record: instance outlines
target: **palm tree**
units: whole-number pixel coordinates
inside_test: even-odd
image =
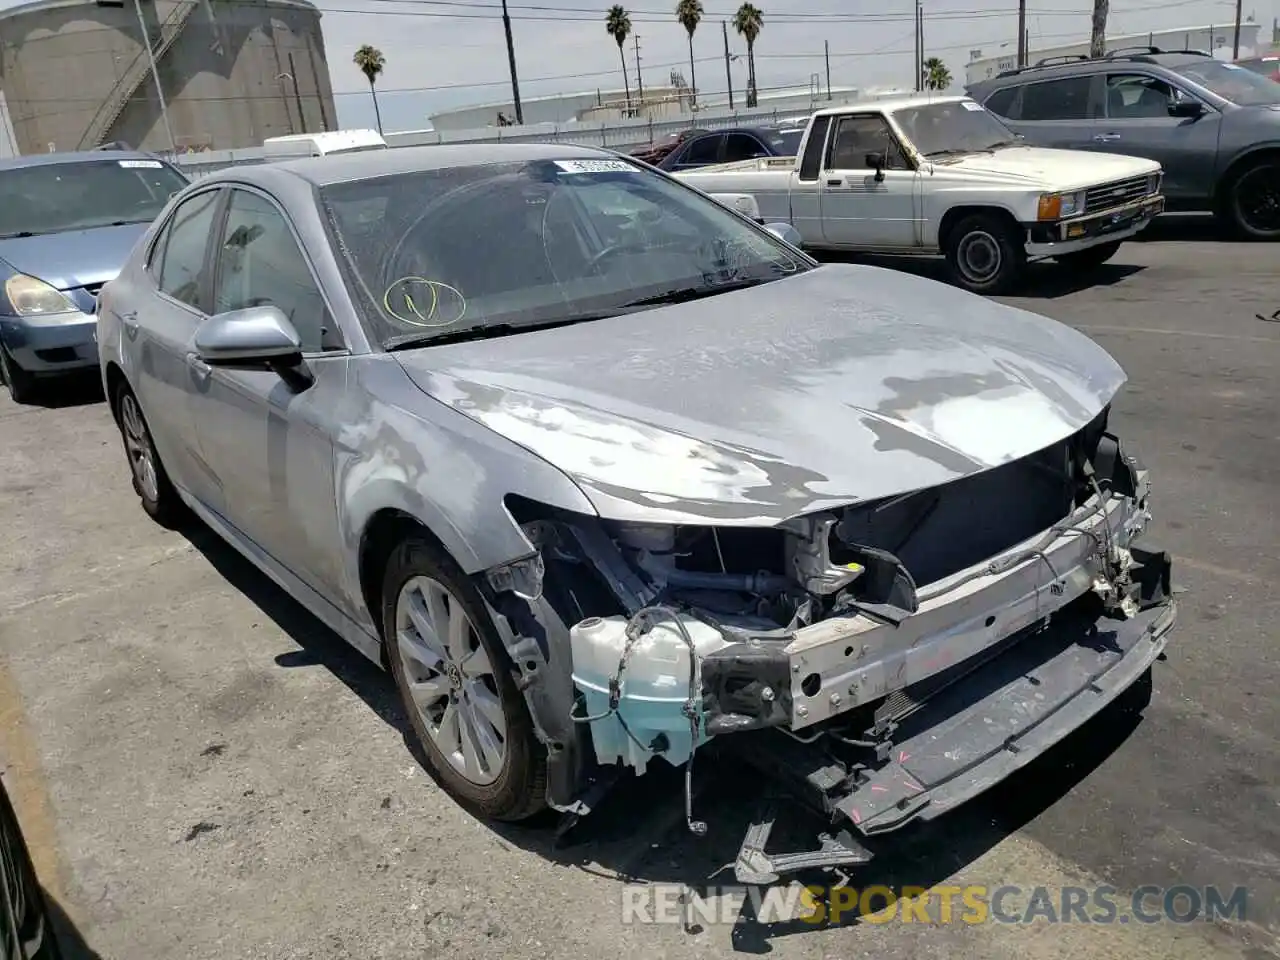
[[[1106,44],[1105,38],[1107,21],[1109,13],[1109,0],[1093,0],[1093,6],[1091,32],[1090,56],[1096,58],[1104,57]]]
[[[606,32],[613,37],[618,46],[627,100],[627,114],[631,113],[631,105],[624,50],[624,45],[632,30],[632,26],[628,12],[623,6],[615,4],[609,10],[606,16]]]
[[[749,2],[744,2],[737,11],[734,17],[733,24],[735,31],[743,37],[747,45],[749,74],[748,79],[747,107],[754,107],[758,105],[758,95],[754,63],[754,44],[763,27],[763,16],[762,11]]]
[[[937,57],[930,57],[925,60],[923,64],[925,79],[924,85],[925,89],[939,91],[947,89],[951,85],[952,77],[949,70],[941,59]]]
[[[384,70],[386,61],[382,51],[370,45],[366,44],[359,47],[353,57],[353,61],[358,68],[366,77],[370,85],[379,134],[383,133],[375,85],[376,80]]]
[[[696,106],[696,70],[692,44],[694,33],[703,16],[704,10],[701,0],[679,0],[675,9],[675,17],[687,31],[689,47],[691,77],[691,105]]]

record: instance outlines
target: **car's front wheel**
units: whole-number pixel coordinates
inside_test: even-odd
[[[116,388],[112,400],[115,417],[119,426],[130,469],[133,486],[146,513],[163,526],[177,527],[186,515],[186,507],[172,484],[156,450],[149,427],[134,392],[122,381]]]
[[[0,377],[6,386],[11,399],[16,403],[29,403],[34,399],[37,387],[35,376],[20,367],[4,345],[0,342]]]
[[[944,250],[952,279],[957,285],[974,292],[991,295],[1008,291],[1023,272],[1026,262],[1025,250],[1011,222],[992,214],[977,214],[966,218],[949,231]]]
[[[1227,189],[1222,212],[1230,227],[1239,235],[1247,239],[1262,240],[1280,240],[1280,155],[1261,159],[1242,170],[1232,179]]]
[[[1117,253],[1121,246],[1120,240],[1097,245],[1071,253],[1055,257],[1056,262],[1061,265],[1082,271],[1095,269],[1108,261]]]
[[[478,590],[452,559],[423,537],[411,537],[400,544],[390,558],[383,584],[382,617],[388,661],[412,727],[437,780],[454,797],[484,817],[509,821],[524,819],[544,809],[546,790],[546,752],[535,736],[528,709],[512,678],[512,667]]]

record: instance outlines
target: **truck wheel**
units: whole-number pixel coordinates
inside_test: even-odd
[[[1262,159],[1248,166],[1235,176],[1227,188],[1221,213],[1232,231],[1245,239],[1260,240],[1280,239],[1280,157],[1275,156]]]
[[[527,706],[512,677],[512,665],[475,586],[445,552],[423,538],[414,536],[403,541],[391,555],[382,586],[382,619],[387,658],[407,715],[430,768],[445,791],[484,817],[507,821],[523,820],[543,810],[546,800],[546,751],[537,739]]]
[[[945,253],[952,279],[960,286],[971,291],[988,295],[1006,292],[1021,274],[1026,262],[1026,256],[1019,237],[1009,223],[995,215],[979,214],[964,219],[949,232]]]
[[[1075,252],[1055,257],[1055,261],[1061,265],[1082,271],[1095,269],[1111,259],[1119,251],[1121,244],[1120,240],[1101,244]]]

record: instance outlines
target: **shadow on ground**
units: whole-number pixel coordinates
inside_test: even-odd
[[[46,890],[43,895],[49,923],[60,953],[61,960],[102,960],[101,955],[91,948],[86,940],[55,897]]]
[[[105,399],[101,380],[96,367],[91,370],[38,381],[35,390],[35,395],[24,406],[32,408],[49,408],[53,409],[75,407],[99,403]]]
[[[733,881],[732,863],[766,786],[758,775],[709,752],[699,754],[695,773],[694,816],[709,821],[710,831],[705,838],[695,838],[685,825],[683,774],[655,760],[646,776],[630,779],[563,837],[557,835],[555,815],[548,813],[519,825],[489,824],[489,828],[511,844],[552,860],[615,881],[668,882],[699,890]],[[1136,727],[1151,692],[1149,675],[1140,683],[1048,753],[984,795],[943,818],[867,843],[876,858],[857,872],[857,886],[883,885],[898,893],[907,887],[930,887],[959,870],[1052,805],[1113,753]],[[205,526],[193,524],[186,537],[231,584],[247,596],[299,645],[299,650],[277,657],[280,667],[323,665],[366,702],[385,722],[399,730],[421,764],[390,677],[337,637]],[[735,947],[746,952],[768,952],[770,939],[815,928],[809,922],[795,921],[781,924],[741,923],[734,926]],[[811,848],[823,825],[796,812],[793,823],[779,822],[770,848]],[[840,925],[859,922],[847,912]]]

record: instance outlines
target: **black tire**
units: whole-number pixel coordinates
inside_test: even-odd
[[[9,912],[17,928],[11,931],[20,940],[19,955],[37,960],[60,960],[61,955],[51,916],[15,812],[6,793],[0,783],[0,861],[4,862],[0,873],[9,883],[0,882],[0,915]],[[30,954],[22,952],[25,944],[28,949],[36,944],[40,945]],[[0,936],[6,933],[7,924],[0,924]]]
[[[13,358],[4,344],[0,342],[0,377],[7,387],[9,395],[15,403],[24,404],[30,403],[36,398],[37,390],[37,384],[35,376],[20,367]]]
[[[113,414],[121,433],[134,489],[145,512],[160,525],[172,529],[179,528],[189,517],[188,509],[173,486],[156,449],[147,422],[135,395],[126,383],[122,381],[115,388],[111,401]],[[131,439],[147,452],[154,469],[155,483],[151,490],[141,476]],[[131,433],[132,416],[135,412],[141,435],[133,438]]]
[[[965,218],[949,231],[945,245],[945,255],[952,280],[956,285],[973,292],[990,295],[1006,292],[1013,286],[1023,273],[1026,262],[1026,254],[1020,235],[1011,222],[993,214],[976,214]],[[977,264],[984,262],[989,265],[980,268]]]
[[[1095,269],[1110,260],[1119,250],[1121,246],[1121,241],[1113,241],[1088,248],[1072,253],[1062,255],[1054,258],[1058,264],[1081,271]]]
[[[1233,175],[1222,196],[1219,215],[1234,235],[1247,240],[1280,240],[1280,156],[1269,156],[1250,164]]]
[[[546,751],[538,739],[526,704],[513,679],[513,667],[477,588],[446,553],[425,538],[413,536],[400,543],[389,558],[383,582],[381,618],[386,657],[416,739],[437,782],[458,801],[483,818],[509,822],[527,819],[546,808]],[[495,779],[485,785],[470,781],[453,765],[433,740],[411,693],[397,639],[397,606],[402,589],[414,578],[428,577],[450,592],[472,623],[475,637],[489,660],[505,727],[503,760]]]

